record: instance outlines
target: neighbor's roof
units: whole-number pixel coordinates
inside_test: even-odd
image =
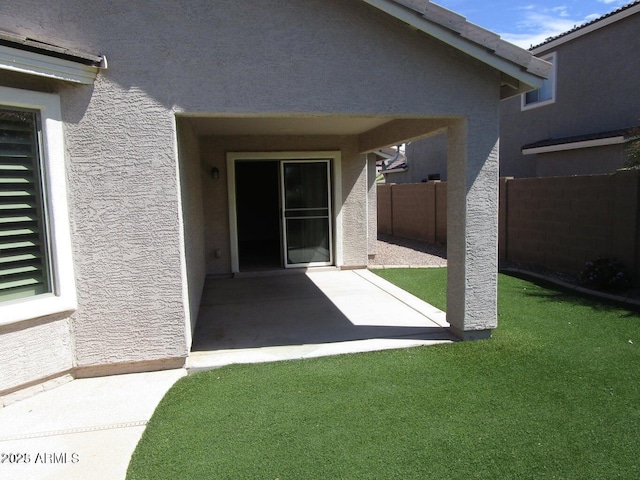
[[[540,87],[543,79],[548,77],[552,68],[549,63],[538,58],[528,51],[504,40],[497,34],[467,21],[465,17],[432,2],[428,0],[362,0],[421,31],[495,68],[503,73],[503,86],[509,86],[509,92],[503,90],[503,98]]]
[[[553,37],[549,37],[542,43],[531,48],[530,50],[537,53],[541,50],[547,50],[560,44],[616,22],[636,13],[640,12],[640,0],[636,0],[600,17],[586,23],[576,26],[572,29]]]
[[[598,132],[574,136],[558,138],[551,138],[528,144],[522,147],[523,154],[544,153],[592,147],[624,144],[634,140],[640,139],[640,126],[634,126],[629,128]]]

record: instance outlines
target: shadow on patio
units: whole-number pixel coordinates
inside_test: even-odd
[[[454,340],[448,331],[444,313],[399,289],[366,270],[351,271],[324,270],[303,272],[288,271],[271,276],[242,277],[231,279],[208,279],[204,290],[189,362],[189,369],[205,369],[232,363],[248,363],[299,358],[449,342]]]

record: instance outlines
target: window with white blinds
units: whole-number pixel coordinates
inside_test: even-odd
[[[77,309],[77,302],[67,188],[65,142],[60,99],[58,94],[11,88],[0,86],[0,326],[63,313],[71,313]]]
[[[0,302],[38,295],[52,291],[47,228],[42,181],[40,120],[38,111],[0,107]]]

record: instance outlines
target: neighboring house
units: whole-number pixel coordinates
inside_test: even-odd
[[[393,178],[389,178],[387,175],[405,172],[407,169],[407,162],[403,146],[399,145],[385,148],[371,153],[376,156],[376,168],[378,175],[378,180],[380,180],[380,175],[382,175],[382,182],[393,182]]]
[[[617,10],[549,40],[530,50],[538,57],[554,64],[551,76],[540,89],[501,101],[500,152],[500,176],[536,177],[597,174],[611,173],[624,165],[628,145],[639,138],[640,114],[640,38],[640,1],[635,1]],[[392,177],[394,183],[418,183],[437,173],[444,182],[447,178],[447,164],[446,133],[408,144],[406,150],[407,162],[405,171]]]
[[[395,183],[417,183],[432,180],[436,180],[447,181],[447,158],[448,144],[446,131],[422,140],[408,143],[406,147],[407,165],[407,170],[406,174],[394,176]]]
[[[379,171],[384,177],[384,183],[417,183],[432,180],[441,180],[443,171],[446,180],[447,146],[446,132],[427,139],[407,143],[402,150],[393,150],[390,157],[384,152],[375,152],[381,157],[378,163],[380,167]],[[413,159],[409,166],[409,158]]]
[[[332,265],[338,268],[365,267],[376,246],[375,157],[369,153],[446,130],[449,138],[448,322],[460,338],[486,338],[496,325],[498,162],[498,100],[540,87],[551,66],[436,4],[415,0],[245,0],[173,0],[109,2],[23,0],[3,4],[0,17],[0,171],[0,396],[66,374],[88,376],[179,367],[188,356],[206,275],[227,275],[253,268],[252,260],[282,268]],[[378,70],[399,72],[391,77],[368,75]]]
[[[640,1],[635,1],[611,13],[544,42],[531,50],[538,57],[554,63],[553,73],[542,88],[501,102],[501,124],[500,171],[502,176],[537,177],[611,173],[623,166],[626,158],[625,148],[640,137],[640,37]]]

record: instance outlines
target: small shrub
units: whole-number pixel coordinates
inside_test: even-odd
[[[629,169],[640,169],[640,140],[635,140],[629,144],[626,148],[626,153],[627,159],[624,168]]]
[[[631,283],[631,279],[626,268],[620,262],[615,259],[609,258],[599,258],[594,261],[587,262],[585,267],[580,275],[580,280],[584,285],[605,290],[621,290],[629,287]]]

